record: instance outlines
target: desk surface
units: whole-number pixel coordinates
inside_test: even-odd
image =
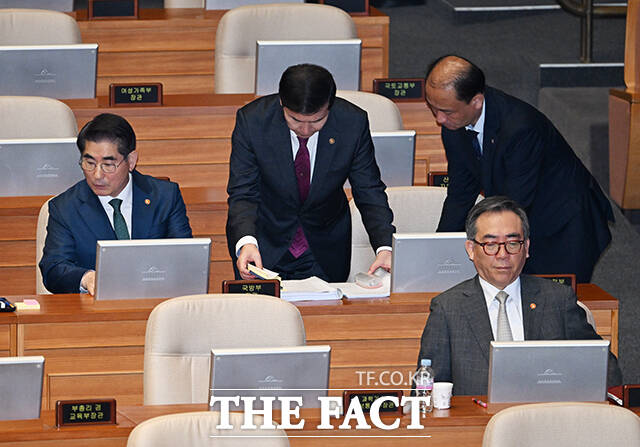
[[[9,296],[8,299],[13,302],[31,298],[37,299],[40,303],[40,310],[27,310],[0,314],[0,323],[30,323],[88,321],[108,321],[121,320],[125,317],[130,320],[146,319],[151,310],[164,299],[140,299],[95,301],[92,296],[83,294],[60,294],[58,295],[33,295]],[[322,301],[299,301],[294,303],[299,309],[302,315],[330,315],[363,314],[425,313],[429,311],[430,300],[438,293],[413,293],[395,294],[387,298],[326,300]],[[618,301],[595,284],[578,284],[578,297],[591,309],[618,309]]]

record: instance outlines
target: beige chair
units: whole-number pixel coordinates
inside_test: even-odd
[[[371,132],[382,132],[403,130],[402,118],[399,110],[396,104],[388,98],[374,93],[358,91],[344,90],[337,90],[336,95],[352,103],[365,110],[368,115]]]
[[[447,192],[447,188],[435,187],[409,186],[411,187],[390,187],[386,189],[390,207],[394,214],[394,223],[397,232],[434,232],[437,227],[444,202]],[[351,214],[352,230],[352,254],[349,281],[353,281],[356,274],[362,271],[366,272],[375,258],[375,254],[372,249],[359,212],[353,199],[349,202]]]
[[[559,402],[516,406],[501,411],[494,415],[489,422],[484,433],[483,447],[594,447],[613,446],[640,447],[640,418],[628,409],[602,403],[589,403]]]
[[[164,0],[164,8],[204,8],[205,4],[205,0]]]
[[[255,53],[257,40],[280,40],[347,39],[358,38],[355,25],[349,14],[338,8],[326,5],[305,3],[291,4],[272,4],[243,6],[229,10],[220,20],[217,29],[215,47],[214,89],[216,93],[253,93],[255,89]]]
[[[63,102],[50,98],[30,96],[0,96],[0,139],[37,138],[76,138],[78,129],[75,116],[72,110]]]
[[[156,417],[145,421],[136,426],[131,432],[128,438],[127,447],[174,447],[178,446],[201,447],[223,446],[230,447],[253,447],[289,447],[289,442],[285,431],[280,429],[260,429],[259,427],[263,422],[263,418],[256,416],[253,421],[257,429],[239,429],[244,421],[244,413],[229,413],[229,423],[234,429],[217,429],[216,426],[220,424],[220,412],[204,411],[196,412],[172,414]],[[226,436],[221,439],[215,439],[215,436]],[[250,439],[253,435],[256,439]]]
[[[295,305],[277,298],[259,295],[231,294],[210,294],[180,297],[165,301],[154,308],[147,322],[144,359],[144,404],[207,403],[208,393],[211,348],[223,348],[237,348],[297,346],[305,344],[305,333],[303,321]]]
[[[48,199],[41,207],[38,217],[36,235],[36,292],[38,295],[51,294],[44,285],[41,270],[40,272],[39,263],[42,257],[44,245],[47,233],[47,228],[49,216],[49,210],[48,206],[51,199]]]
[[[0,45],[36,45],[59,44],[75,44],[82,43],[81,33],[77,22],[70,16],[64,13],[56,11],[33,9],[0,9]]]

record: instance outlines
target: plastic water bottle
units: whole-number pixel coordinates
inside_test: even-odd
[[[434,380],[434,374],[431,365],[431,359],[421,359],[421,366],[417,371],[414,376],[416,396],[420,397],[425,396],[428,398],[425,402],[420,402],[420,413],[425,414],[433,411],[433,405],[432,392]]]

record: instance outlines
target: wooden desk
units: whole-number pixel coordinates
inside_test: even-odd
[[[467,446],[481,446],[484,429],[491,416],[487,410],[472,403],[468,396],[453,398],[451,410],[435,410],[420,421],[425,428],[416,430],[406,428],[410,421],[409,415],[402,417],[400,426],[397,430],[385,431],[375,428],[368,430],[320,430],[316,428],[320,423],[318,410],[302,410],[301,415],[305,420],[304,429],[287,431],[291,446],[342,446],[412,446],[426,444],[434,447]],[[0,446],[19,446],[52,445],[76,446],[95,445],[99,438],[101,447],[125,446],[128,435],[134,426],[150,418],[167,414],[207,410],[206,405],[169,405],[165,406],[118,406],[117,426],[91,426],[56,429],[53,411],[44,411],[40,420],[24,421],[0,421]],[[391,423],[396,417],[383,416],[384,423]],[[342,421],[333,419],[332,423],[336,428]],[[345,438],[333,437],[327,440],[326,436],[349,436]],[[420,439],[415,436],[431,436]],[[377,440],[371,436],[380,436]]]
[[[99,46],[97,88],[98,95],[108,95],[108,88],[111,83],[162,82],[165,94],[214,94],[214,66],[215,38],[218,22],[226,10],[206,10],[199,8],[177,9],[140,9],[139,20],[86,20],[86,11],[77,11],[76,16],[84,43],[97,42]],[[373,78],[387,78],[389,59],[389,17],[372,7],[370,16],[353,16],[358,36],[362,41],[361,66],[361,90],[372,91]]]
[[[88,295],[50,295],[36,297],[41,303],[40,311],[24,311],[11,314],[0,314],[0,355],[42,355],[46,358],[43,397],[43,408],[53,409],[56,400],[92,397],[115,397],[121,406],[142,404],[142,382],[144,339],[147,317],[159,300],[95,301]],[[430,300],[435,294],[399,294],[387,299],[340,300],[296,303],[302,315],[308,344],[328,344],[332,346],[330,388],[338,389],[380,386],[388,388],[407,383],[416,366],[421,333],[427,320]],[[617,301],[597,286],[590,284],[580,284],[577,294],[593,311],[601,336],[612,340],[612,351],[617,354]],[[18,302],[26,296],[8,298]]]

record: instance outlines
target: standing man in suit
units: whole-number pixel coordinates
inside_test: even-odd
[[[440,294],[431,301],[430,312],[422,337],[419,358],[431,358],[436,380],[453,382],[455,395],[486,395],[488,390],[489,343],[493,340],[503,341],[542,340],[572,340],[601,339],[587,320],[585,312],[579,305],[571,287],[545,279],[521,274],[530,249],[529,224],[525,211],[511,199],[503,196],[494,196],[481,201],[472,208],[466,220],[467,239],[465,248],[478,273],[474,278],[463,282]],[[622,378],[615,356],[609,352],[608,386],[620,385]]]
[[[79,164],[85,174],[85,180],[79,182],[49,202],[49,216],[46,239],[40,266],[45,287],[53,293],[75,293],[86,291],[93,295],[95,286],[96,241],[101,240],[126,239],[184,238],[192,237],[184,203],[177,184],[141,174],[135,170],[138,157],[135,134],[129,123],[121,116],[110,114],[101,114],[85,125],[78,135],[77,143],[81,156]]]
[[[371,267],[370,273],[380,267],[390,270],[393,218],[376,161],[366,112],[336,96],[336,87],[332,75],[324,68],[309,63],[290,67],[282,74],[278,93],[260,98],[238,110],[232,141],[230,164],[227,233],[228,247],[240,277],[247,279],[253,277],[246,267],[250,263],[279,272],[283,279],[297,279],[315,276],[331,281],[345,281],[349,273],[351,249],[351,226],[348,202],[343,187],[348,178],[354,199],[377,256]]]
[[[471,62],[456,56],[445,56],[435,61],[428,70],[425,88],[425,99],[437,122],[442,128],[442,139],[448,161],[449,187],[437,231],[463,231],[465,217],[482,190],[485,196],[504,195],[511,197],[523,206],[532,224],[531,240],[532,244],[531,256],[525,267],[525,273],[575,273],[579,282],[589,282],[596,262],[612,238],[606,220],[614,220],[611,206],[596,182],[555,127],[544,115],[528,104],[491,87],[486,86],[483,72]]]

